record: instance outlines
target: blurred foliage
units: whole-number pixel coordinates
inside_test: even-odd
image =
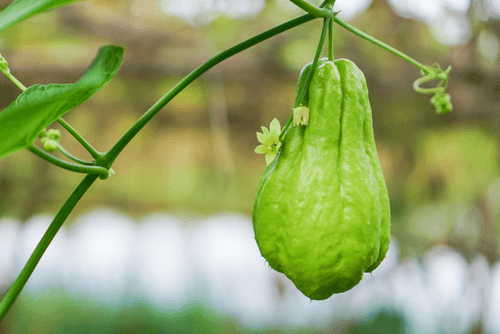
[[[356,334],[385,333],[407,333],[411,331],[404,316],[397,311],[388,309],[382,309],[371,315],[372,316],[365,319],[354,325],[349,329],[349,333]]]
[[[415,157],[415,167],[408,179],[407,186],[407,198],[412,201],[441,200],[466,202],[473,202],[499,174],[499,144],[495,135],[490,135],[477,128],[472,128],[463,126],[453,128],[447,127],[421,132],[417,145]]]
[[[63,291],[52,290],[51,292],[40,295],[23,294],[19,301],[19,306],[11,312],[0,326],[1,333],[29,333],[34,334],[49,333],[53,334],[80,333],[104,334],[119,333],[147,334],[152,333],[211,333],[215,334],[230,333],[287,333],[291,334],[332,333],[359,333],[379,333],[392,334],[405,333],[409,329],[404,315],[394,310],[386,309],[375,310],[363,320],[349,319],[338,319],[330,324],[304,328],[300,326],[286,329],[281,326],[272,327],[246,328],[236,320],[206,306],[199,304],[193,304],[177,309],[160,308],[137,301],[127,303],[117,306],[70,296]]]
[[[470,257],[482,251],[492,263],[498,256],[500,209],[499,140],[500,118],[500,73],[498,43],[500,39],[500,21],[478,17],[471,6],[468,16],[471,26],[471,36],[467,44],[453,47],[444,46],[436,40],[430,27],[411,19],[398,16],[387,0],[375,0],[368,9],[350,23],[412,56],[424,64],[440,63],[442,67],[453,66],[449,87],[455,109],[448,115],[436,115],[427,97],[416,94],[410,85],[419,75],[418,69],[382,49],[335,25],[335,56],[354,60],[367,76],[378,150],[391,198],[394,237],[400,242],[403,256],[416,255],[436,243],[448,243]],[[265,164],[263,157],[252,152],[257,144],[255,132],[276,117],[284,124],[291,111],[298,72],[313,57],[321,26],[318,19],[267,41],[218,65],[174,99],[125,149],[113,166],[117,174],[108,180],[99,182],[87,193],[75,210],[75,214],[100,206],[109,206],[137,217],[153,211],[187,212],[205,215],[222,211],[238,211],[250,215],[254,194]],[[67,115],[66,120],[76,128],[99,150],[106,150],[152,105],[184,76],[216,53],[301,13],[277,0],[267,1],[264,11],[252,18],[235,21],[222,16],[209,25],[193,27],[179,19],[167,16],[157,9],[155,1],[93,1],[82,2],[35,17],[0,34],[1,53],[8,59],[12,71],[25,85],[72,82],[81,75],[101,44],[114,43],[125,46],[125,61],[115,80],[86,103]],[[0,216],[15,216],[25,220],[37,212],[56,212],[82,177],[49,165],[26,151],[3,158],[0,163]],[[0,78],[0,108],[6,107],[21,92],[4,78]],[[78,157],[91,158],[68,134],[63,133],[62,144]]]
[[[139,302],[128,305],[114,306],[68,296],[61,291],[37,297],[26,295],[21,298],[22,303],[17,312],[5,322],[11,324],[4,328],[5,332],[14,333],[52,333],[56,334],[75,333],[203,333],[244,333],[239,327],[235,320],[218,315],[202,305],[195,304],[173,312],[168,310],[160,311],[156,308],[148,304]]]

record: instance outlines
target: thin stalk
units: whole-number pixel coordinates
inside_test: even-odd
[[[102,157],[102,154],[95,149],[89,142],[80,135],[76,129],[75,129],[68,123],[64,120],[64,119],[60,118],[56,121],[62,126],[89,152],[94,159],[98,159],[98,158]]]
[[[333,8],[334,4],[335,4],[336,0],[325,0],[320,4],[319,8]]]
[[[305,11],[314,16],[324,18],[328,17],[332,15],[332,11],[331,8],[325,7],[326,8],[317,7],[314,5],[304,0],[289,0],[293,3]]]
[[[23,288],[39,262],[42,256],[68,216],[81,198],[97,178],[98,177],[95,173],[94,175],[87,175],[71,195],[57,214],[37,246],[19,275],[0,303],[0,322],[1,322]]]
[[[7,61],[0,53],[0,72],[1,72],[9,79],[20,89],[23,91],[27,89],[20,81],[11,74],[9,66]]]
[[[328,57],[329,61],[334,61],[334,54],[333,27],[333,21],[332,18],[329,22],[328,31],[329,36],[328,43]]]
[[[80,173],[97,175],[104,179],[109,178],[109,170],[103,167],[97,166],[85,166],[67,162],[56,157],[44,151],[37,147],[32,145],[28,147],[28,150],[35,154],[41,158],[61,168]]]
[[[24,92],[27,88],[26,86],[25,86],[16,78],[9,72],[6,72],[2,71],[4,75],[8,78],[20,89]]]
[[[95,162],[91,162],[83,160],[74,156],[65,149],[59,143],[58,145],[58,150],[67,157],[72,160],[82,165],[90,166],[94,166],[95,164]]]
[[[301,91],[300,93],[300,98],[296,101],[303,101],[304,98],[308,89],[318,62],[323,48],[326,37],[328,33],[328,28],[331,17],[329,17],[324,19],[322,31],[317,49],[315,55],[312,65],[307,78],[306,83],[303,87],[302,93]],[[294,108],[299,106],[298,105],[294,105]]]
[[[415,66],[419,68],[424,72],[429,74],[434,72],[430,69],[416,60],[394,48],[381,41],[358,29],[354,27],[343,21],[336,16],[335,15],[334,21],[341,26],[355,34],[383,48],[407,61]]]
[[[302,101],[309,87],[311,81],[324,45],[324,44],[328,31],[329,22],[331,21],[331,17],[329,17],[324,19],[322,32],[320,39],[314,58],[312,65],[307,78],[306,83],[303,87],[302,92],[297,93],[300,94],[300,98],[295,101]],[[288,128],[292,122],[293,118],[293,112],[292,114],[283,128],[279,137],[281,141]],[[294,108],[298,107],[298,105],[294,105]]]
[[[316,17],[310,14],[306,14],[279,25],[251,38],[228,49],[215,56],[190,73],[175,86],[149,109],[119,140],[104,156],[104,160],[108,163],[109,168],[116,158],[123,149],[148,122],[168,103],[180,92],[193,81],[211,68],[228,58],[257,44],[274,36],[288,30],[312,20]]]

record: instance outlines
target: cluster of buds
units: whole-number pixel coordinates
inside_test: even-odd
[[[59,130],[55,129],[49,129],[48,131],[44,131],[40,134],[41,138],[41,142],[43,146],[46,151],[51,152],[56,151],[59,146],[59,140],[61,136],[61,134]]]
[[[10,74],[9,64],[8,63],[6,59],[0,54],[0,71],[5,74]]]

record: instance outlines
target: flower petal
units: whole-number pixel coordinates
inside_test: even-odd
[[[278,119],[274,118],[270,125],[270,132],[272,137],[279,137],[281,131],[281,127],[280,123]]]
[[[274,160],[277,155],[277,153],[272,153],[270,152],[266,154],[265,159],[268,166],[273,160]]]
[[[269,151],[267,149],[264,145],[260,145],[256,147],[255,152],[255,153],[260,154],[265,154]]]
[[[257,132],[257,138],[260,143],[264,143],[267,139],[269,137],[265,135],[265,134]]]
[[[264,135],[269,136],[270,134],[269,130],[265,127],[263,126],[261,126],[261,128],[263,132]]]
[[[309,116],[309,110],[306,106],[302,106],[293,109],[293,122],[294,126],[302,125],[306,125],[308,124]]]

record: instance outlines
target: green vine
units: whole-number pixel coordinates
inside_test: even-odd
[[[179,93],[193,81],[207,71],[224,60],[255,45],[283,32],[315,19],[313,15],[309,14],[305,14],[275,27],[234,46],[224,51],[212,58],[190,73],[157,102],[131,127],[105,155],[105,159],[110,166],[124,148],[147,123],[168,103]]]
[[[355,34],[377,45],[398,56],[417,67],[421,70],[422,77],[415,81],[413,87],[418,93],[427,94],[435,94],[431,99],[431,103],[439,114],[443,114],[452,110],[451,98],[449,94],[446,93],[448,78],[451,71],[451,66],[444,71],[440,68],[439,64],[435,64],[431,66],[424,65],[396,49],[363,32],[343,21],[335,16],[334,21],[341,26]],[[420,85],[439,78],[440,82],[435,88],[421,88]]]
[[[330,19],[329,21],[328,32],[329,36],[328,43],[328,60],[330,61],[334,61],[334,45],[333,28],[333,24],[334,20]]]
[[[35,146],[31,146],[27,148],[33,153],[43,159],[55,165],[64,169],[79,173],[90,174],[96,174],[102,179],[107,179],[109,176],[109,170],[100,166],[88,166],[67,162],[56,157],[42,150]]]
[[[68,123],[64,120],[64,119],[60,118],[56,121],[64,128],[86,149],[91,155],[94,159],[98,159],[102,158],[102,153],[99,152],[86,140]]]
[[[64,148],[61,144],[59,144],[57,149],[64,155],[71,160],[72,160],[82,165],[90,166],[94,166],[95,164],[95,162],[90,162],[79,158],[74,156],[65,149]]]
[[[0,303],[0,322],[1,322],[23,288],[39,262],[42,256],[52,241],[64,222],[78,202],[98,177],[95,173],[91,175],[87,175],[70,196],[57,214],[30,257],[20,273]]]
[[[327,17],[331,17],[332,13],[332,9],[331,8],[326,6],[330,1],[325,2],[325,3],[318,7],[315,6],[304,0],[289,0],[293,3],[305,11],[316,17],[327,18]]]

